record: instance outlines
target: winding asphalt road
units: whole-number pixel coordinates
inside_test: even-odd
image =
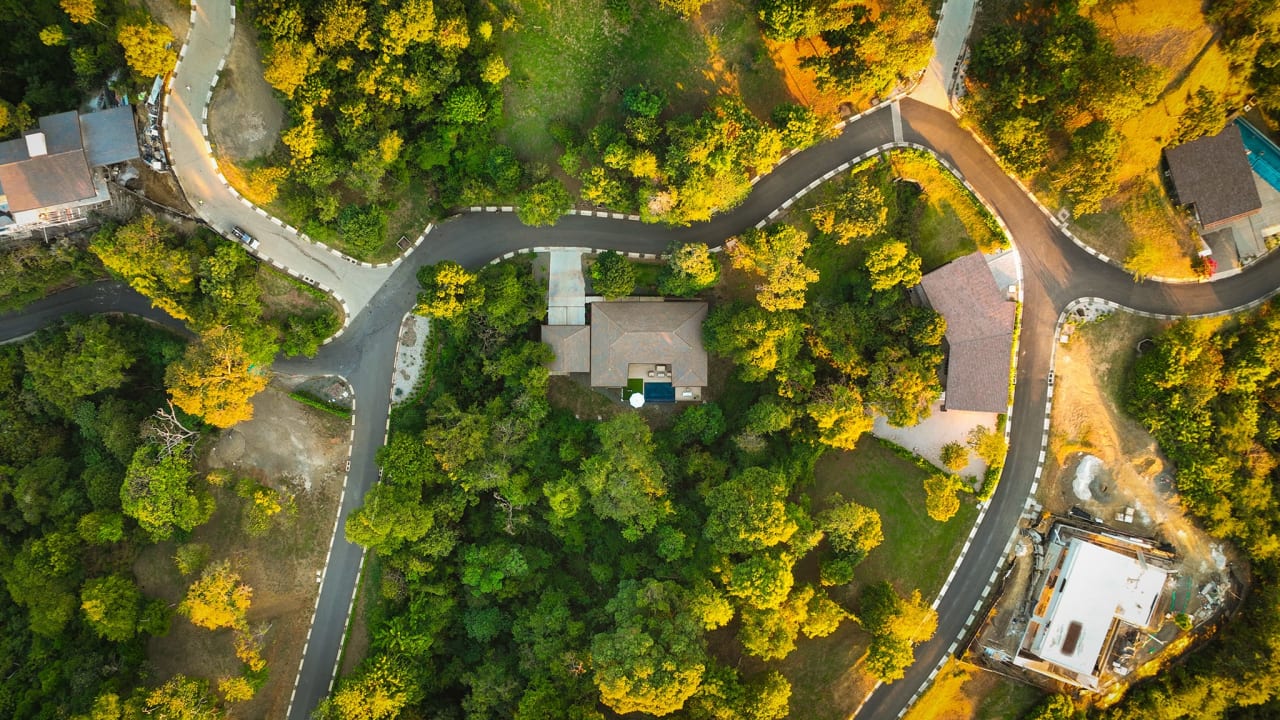
[[[213,4],[198,6],[190,41],[168,100],[171,153],[184,189],[215,228],[238,223],[263,239],[262,254],[335,291],[350,309],[346,331],[310,361],[282,360],[275,367],[283,373],[344,375],[351,383],[358,401],[350,471],[289,716],[303,720],[329,691],[360,570],[363,549],[347,543],[340,527],[377,478],[375,453],[383,443],[395,346],[401,317],[414,306],[417,267],[447,259],[475,268],[505,253],[539,246],[582,247],[661,253],[670,243],[700,241],[714,246],[764,219],[798,191],[846,161],[899,140],[923,145],[952,163],[1002,217],[1020,251],[1024,269],[1024,310],[1010,451],[1001,484],[939,607],[939,628],[933,640],[916,648],[916,662],[903,680],[877,689],[860,711],[859,718],[897,718],[960,633],[993,572],[1003,564],[1003,551],[1028,497],[1041,446],[1053,328],[1062,309],[1077,297],[1096,296],[1142,311],[1174,315],[1209,313],[1235,308],[1275,292],[1280,255],[1270,256],[1239,275],[1212,283],[1185,285],[1134,282],[1125,272],[1090,255],[1070,241],[950,114],[911,99],[902,100],[897,133],[890,105],[852,122],[838,138],[799,154],[763,178],[743,205],[696,227],[674,229],[606,218],[569,216],[549,230],[523,227],[511,213],[466,214],[440,224],[420,248],[392,268],[371,269],[348,263],[244,206],[223,184],[198,128],[209,98],[198,89],[212,84],[230,39],[232,13]],[[0,338],[15,339],[69,312],[132,312],[165,321],[141,296],[111,283],[53,295],[15,314],[0,316]]]

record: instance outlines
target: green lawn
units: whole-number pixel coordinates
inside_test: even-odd
[[[852,452],[827,452],[815,466],[815,484],[810,493],[815,514],[826,507],[833,492],[878,510],[881,517],[885,540],[858,569],[855,581],[848,587],[831,589],[833,596],[848,608],[856,608],[857,593],[864,584],[887,579],[903,594],[918,588],[928,601],[939,591],[976,517],[977,507],[963,495],[960,513],[947,523],[937,523],[925,513],[924,471],[872,437],[864,437]],[[850,621],[831,637],[815,640],[800,639],[796,650],[783,664],[785,673],[793,685],[792,708],[806,708],[805,716],[817,720],[838,720],[848,717],[874,682],[854,667],[865,651],[869,636]],[[797,571],[797,582],[815,581],[805,575],[817,569],[806,564]]]
[[[1045,695],[1040,690],[1029,685],[1001,678],[983,698],[975,713],[975,720],[1018,720]]]
[[[836,492],[879,511],[885,540],[859,568],[855,585],[884,580],[892,581],[901,593],[919,588],[925,598],[932,599],[940,589],[976,517],[977,507],[963,495],[961,509],[948,523],[937,523],[925,512],[924,472],[912,462],[897,455],[889,446],[872,437],[864,437],[853,452],[827,452],[815,467],[815,486],[812,492],[815,513],[824,508],[831,493]]]
[[[754,6],[742,0],[717,0],[704,9],[702,22],[687,21],[649,0],[577,0],[568,3],[549,0],[517,0],[514,4],[515,28],[501,33],[501,49],[512,72],[504,85],[506,121],[501,138],[525,158],[553,163],[558,153],[549,128],[555,123],[582,130],[617,112],[623,89],[638,83],[666,93],[673,112],[697,112],[722,88],[740,88],[750,106],[759,113],[786,99],[784,83],[765,52],[754,21]]]

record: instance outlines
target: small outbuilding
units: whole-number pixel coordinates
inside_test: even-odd
[[[974,253],[955,260],[923,277],[921,287],[927,303],[946,320],[945,338],[947,350],[944,409],[1002,413],[1008,409],[1011,356],[1016,306],[997,285],[985,258],[981,253]]]
[[[1205,137],[1165,150],[1164,156],[1176,203],[1191,208],[1204,232],[1212,232],[1260,211],[1262,207],[1240,128],[1233,122],[1217,135]]]

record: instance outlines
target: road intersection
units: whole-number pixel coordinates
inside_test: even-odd
[[[1060,313],[1077,297],[1096,297],[1139,311],[1174,316],[1228,312],[1276,293],[1280,255],[1269,256],[1237,276],[1210,283],[1179,285],[1134,282],[1122,269],[1101,261],[1074,243],[950,113],[910,98],[887,104],[850,122],[836,139],[797,154],[760,179],[743,205],[692,228],[669,228],[609,217],[570,215],[550,229],[524,227],[511,212],[466,213],[437,225],[421,246],[389,267],[371,267],[340,256],[248,205],[226,184],[213,159],[202,123],[234,29],[234,8],[221,0],[193,6],[192,29],[166,100],[166,129],[172,162],[183,187],[205,221],[222,232],[238,224],[260,239],[262,257],[337,295],[347,310],[344,332],[311,360],[281,360],[275,368],[284,373],[341,375],[349,380],[358,399],[350,469],[288,718],[305,719],[331,689],[363,558],[363,549],[346,542],[341,526],[377,478],[376,451],[384,442],[390,406],[389,387],[400,319],[415,305],[417,267],[449,259],[474,268],[506,254],[538,247],[580,247],[660,254],[673,242],[705,242],[714,247],[789,205],[794,195],[850,160],[901,141],[926,147],[952,165],[1006,224],[1024,264],[1024,309],[1010,447],[1002,481],[939,603],[939,627],[934,639],[916,648],[917,659],[904,680],[878,688],[859,711],[858,718],[899,717],[973,622],[973,613],[1002,564],[1036,476],[1044,442],[1053,333]],[[115,311],[157,315],[140,296],[109,283],[52,296],[15,315],[0,317],[0,337],[19,337],[67,312]]]

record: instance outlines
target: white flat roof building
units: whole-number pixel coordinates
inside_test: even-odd
[[[1140,628],[1151,627],[1153,613],[1162,595],[1168,575],[1168,570],[1147,563],[1142,558],[1078,537],[1071,537],[1066,543],[1053,546],[1046,559],[1049,571],[1043,584],[1036,588],[1035,605],[1016,664],[1092,690],[1098,690],[1099,663],[1117,622]]]

